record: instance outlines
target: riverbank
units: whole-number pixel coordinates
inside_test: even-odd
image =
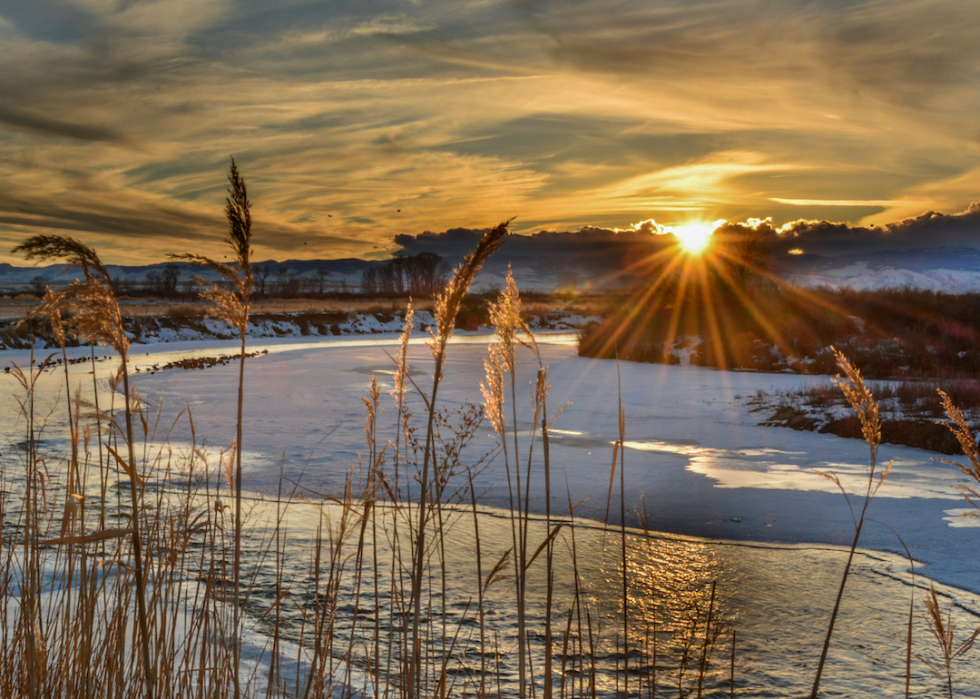
[[[669,598],[668,588],[704,597],[711,582],[718,580],[718,609],[739,633],[738,686],[748,695],[775,687],[805,690],[854,526],[842,494],[814,470],[833,470],[852,496],[862,492],[868,471],[866,445],[828,435],[765,428],[738,398],[765,387],[791,391],[804,377],[727,372],[692,366],[667,366],[586,359],[576,356],[575,334],[539,336],[540,360],[549,368],[551,428],[551,510],[556,522],[570,522],[569,503],[575,503],[581,576],[614,629],[617,610],[617,536],[604,525],[627,524],[633,571],[631,599],[644,600],[656,583],[658,611],[632,606],[633,639],[644,638],[644,623],[693,598]],[[317,507],[332,511],[371,458],[365,439],[364,402],[375,380],[379,398],[374,442],[390,451],[395,440],[394,364],[398,335],[390,334],[321,338],[285,337],[250,342],[246,367],[243,466],[245,488],[267,503],[277,503],[283,482],[304,494],[304,516],[285,525],[292,542],[314,545]],[[922,574],[943,584],[944,603],[956,603],[962,629],[976,624],[977,532],[958,512],[964,504],[952,487],[963,482],[961,473],[918,450],[883,446],[880,458],[896,460],[868,515],[902,535],[916,562],[916,590],[895,533],[876,524],[866,526],[839,636],[835,637],[826,687],[844,693],[886,693],[902,688],[904,620],[910,595],[922,598]],[[205,436],[211,460],[233,440],[237,363],[208,362],[205,371],[152,370],[201,357],[234,356],[235,340],[160,343],[132,348],[132,379],[144,405],[153,407],[153,423],[167,426],[168,435],[152,439],[149,450],[182,455]],[[479,500],[484,578],[510,545],[508,479],[497,439],[487,423],[477,428],[459,463],[474,465],[471,486]],[[438,401],[450,422],[478,400],[488,333],[460,333],[450,347]],[[445,541],[449,588],[464,590],[476,573],[455,560],[471,561],[474,541],[466,502],[470,491],[464,475]],[[533,413],[523,396],[538,374],[538,362],[529,351],[518,351],[518,433],[522,454],[541,454],[540,442],[528,439]],[[101,351],[102,362],[69,364],[69,381],[91,391],[93,377],[103,406],[115,395],[108,383],[119,362]],[[422,335],[407,346],[408,373],[423,390],[429,387],[433,359]],[[506,639],[514,634],[514,609],[504,603],[513,582],[496,585],[493,624]],[[625,417],[625,458],[610,497],[610,467],[622,405]],[[41,375],[40,413],[63,392],[65,378],[59,370]],[[529,511],[542,515],[548,506],[537,461],[526,494]],[[610,631],[596,648],[611,682],[622,659]],[[343,630],[356,624],[350,610],[373,610],[373,591],[365,590],[357,603],[341,604],[336,619]],[[45,429],[45,449],[64,452],[65,425],[56,418]],[[417,481],[388,474],[409,502],[418,498]],[[285,553],[291,576],[300,580],[307,572],[308,559]],[[639,514],[664,551],[645,548]],[[252,597],[276,606],[276,586],[267,584]],[[424,416],[424,399],[410,389],[405,407]],[[931,692],[929,674],[917,665],[912,685]],[[27,366],[30,352],[11,349],[0,358]],[[928,645],[928,631],[916,620],[916,652]],[[9,403],[0,407],[0,425],[13,426]],[[576,577],[565,562],[561,585],[574,587]],[[14,377],[0,374],[0,389],[15,393]],[[72,348],[68,359],[84,357],[88,348]],[[726,678],[716,675],[709,682],[718,690]],[[767,624],[774,618],[782,630],[778,636]],[[475,638],[460,639],[472,651]],[[564,529],[560,546],[571,544]]]
[[[250,339],[332,337],[400,333],[404,327],[405,313],[403,308],[393,307],[387,310],[302,310],[283,312],[256,310],[250,315],[248,333]],[[163,312],[132,313],[124,316],[124,329],[131,342],[140,345],[193,341],[231,340],[238,336],[228,325],[205,316],[201,306],[176,305]],[[58,346],[49,323],[41,320],[21,324],[19,320],[0,321],[0,350],[29,349],[32,344],[39,350]],[[557,332],[578,330],[597,318],[559,309],[542,309],[537,313],[528,315],[527,324],[533,332]],[[425,333],[436,324],[431,311],[422,309],[415,312],[413,332]],[[480,317],[464,321],[462,329],[472,331],[487,330]]]
[[[549,405],[564,410],[551,431],[552,480],[570,489],[552,494],[553,512],[567,511],[570,494],[578,516],[605,521],[612,444],[618,437],[617,384],[621,385],[626,425],[625,515],[629,526],[638,526],[637,510],[646,506],[648,526],[659,531],[712,538],[753,541],[849,544],[851,535],[847,505],[834,484],[816,474],[814,470],[834,470],[850,493],[864,492],[867,445],[832,435],[764,427],[742,398],[763,391],[793,391],[813,377],[719,371],[702,367],[605,361],[577,357],[574,333],[539,337],[542,360],[549,368]],[[326,338],[272,338],[250,344],[249,352],[268,352],[247,361],[244,455],[251,489],[271,494],[278,488],[281,461],[287,478],[299,479],[318,492],[335,495],[343,490],[347,472],[363,452],[364,421],[357,407],[376,377],[382,397],[392,390],[396,334]],[[966,482],[957,468],[936,461],[932,452],[883,444],[879,462],[896,461],[873,506],[871,515],[901,533],[916,559],[927,564],[935,579],[978,592],[977,529],[959,514],[966,505],[953,486]],[[181,342],[135,347],[131,355],[136,385],[148,405],[164,405],[160,424],[168,424],[183,408],[192,407],[196,430],[215,444],[231,444],[234,434],[233,404],[237,389],[237,363],[210,367],[203,382],[198,371],[153,372],[153,366],[183,358],[235,353],[235,341]],[[478,400],[489,334],[463,334],[456,337],[439,401],[453,411]],[[487,506],[508,507],[507,483],[498,458],[475,478]],[[424,337],[415,338],[407,355],[414,379],[424,388],[431,372],[431,356]],[[888,529],[871,527],[862,536],[862,546],[900,553],[901,546]],[[518,363],[517,384],[520,394],[535,380],[538,362],[525,352]],[[0,362],[26,364],[30,353],[18,349],[0,355]],[[543,493],[533,486],[528,494],[531,511],[545,512]],[[472,448],[491,448],[494,439],[487,428],[481,431]],[[527,406],[518,406],[518,426],[526,430],[532,417]],[[115,362],[110,357],[99,364],[99,374],[113,374]],[[422,411],[422,398],[410,393],[408,406]],[[0,374],[8,394],[14,394],[13,377]],[[84,376],[92,368],[73,364],[73,375]],[[619,506],[610,508],[609,522],[620,522]],[[85,356],[89,350],[76,347],[68,356]],[[51,372],[53,389],[65,383]],[[178,427],[174,440],[191,438]]]

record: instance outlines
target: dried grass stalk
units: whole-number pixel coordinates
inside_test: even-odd
[[[949,421],[942,422],[950,429],[970,463],[970,467],[949,459],[942,459],[946,463],[957,466],[965,475],[977,482],[978,487],[964,484],[958,484],[954,486],[975,511],[966,513],[965,516],[974,517],[980,517],[980,457],[980,453],[974,433],[968,424],[963,414],[952,402],[948,395],[942,389],[937,389],[940,396],[942,406]]]
[[[953,662],[961,657],[971,649],[980,634],[980,627],[957,646],[955,642],[955,627],[952,617],[952,605],[948,608],[944,618],[934,586],[930,582],[930,594],[922,598],[927,610],[926,620],[930,630],[940,648],[943,664],[942,669],[921,656],[915,655],[918,659],[925,663],[932,674],[936,677],[946,682],[949,698],[953,699],[953,689],[952,668]]]
[[[855,532],[830,620],[811,694],[811,699],[817,699],[820,682],[844,591],[869,505],[890,471],[891,461],[875,481],[875,474],[879,444],[881,439],[881,425],[877,402],[869,389],[865,384],[859,370],[851,364],[843,354],[832,347],[833,353],[844,376],[839,376],[832,380],[842,391],[845,398],[854,411],[862,426],[862,433],[870,451],[870,464],[864,502],[859,516],[856,516],[847,493],[837,476],[833,473],[819,474],[835,482],[844,494],[855,522]]]

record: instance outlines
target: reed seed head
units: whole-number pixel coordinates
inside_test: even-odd
[[[231,288],[216,282],[208,282],[198,277],[194,278],[194,282],[211,287],[201,295],[213,304],[207,315],[236,327],[243,336],[247,331],[250,302],[254,287],[254,281],[251,265],[251,227],[250,204],[245,183],[238,170],[233,157],[228,178],[231,184],[226,199],[225,213],[229,223],[229,234],[225,241],[232,250],[235,260],[235,264],[226,264],[201,255],[191,254],[170,254],[170,258],[209,268],[218,273],[222,280],[229,284]]]
[[[980,451],[974,434],[963,414],[944,391],[938,389],[942,406],[947,416],[947,421],[942,421],[953,434],[964,453],[970,461],[970,465],[966,466],[956,461],[948,459],[942,461],[956,466],[968,477],[980,484]],[[975,510],[964,514],[969,517],[980,517],[980,489],[971,485],[957,484],[953,486],[961,493],[966,500]]]
[[[37,235],[29,238],[23,243],[13,248],[12,253],[24,253],[27,260],[50,261],[62,259],[69,264],[79,267],[87,280],[95,274],[106,284],[111,284],[110,275],[98,256],[95,250],[68,236],[58,235]]]
[[[832,380],[841,391],[858,418],[862,427],[862,434],[872,451],[876,453],[881,440],[881,424],[878,412],[878,405],[871,392],[864,382],[859,370],[850,363],[843,353],[832,347],[836,361],[844,376],[838,376]]]
[[[61,259],[80,268],[85,276],[84,281],[74,281],[66,288],[53,293],[49,288],[40,305],[28,317],[45,317],[51,320],[54,331],[59,343],[64,344],[64,333],[66,324],[70,333],[83,340],[111,346],[123,357],[129,349],[129,342],[123,330],[122,318],[108,271],[102,263],[95,250],[68,236],[54,235],[36,235],[14,248],[13,252],[23,252],[27,259],[46,261]],[[69,320],[63,322],[63,314],[71,316]]]
[[[407,354],[414,321],[414,309],[410,299],[406,312],[405,323],[400,339],[399,351],[394,378],[394,388],[391,394],[400,406],[404,402],[405,388],[405,382],[408,370]]]
[[[501,345],[503,361],[507,371],[513,372],[515,364],[515,354],[514,347],[518,332],[526,326],[521,317],[521,302],[519,292],[512,271],[509,266],[505,287],[501,293],[497,302],[490,304],[489,315]]]
[[[245,182],[241,175],[232,157],[228,179],[231,185],[226,201],[225,211],[229,224],[229,236],[226,241],[234,253],[239,267],[242,271],[243,277],[243,286],[247,287],[249,296],[253,286],[251,266],[251,249],[250,244],[251,228],[250,203],[247,196],[247,190]]]
[[[977,444],[975,435],[966,420],[963,414],[953,403],[949,396],[942,389],[937,389],[940,396],[941,404],[947,417],[948,421],[944,422],[956,438],[963,452],[969,459],[971,463],[970,469],[961,465],[961,469],[980,483],[980,449]]]
[[[237,449],[237,442],[233,442],[230,448],[225,453],[221,455],[220,460],[228,491],[231,493],[235,493],[235,460]]]
[[[535,412],[537,412],[544,403],[550,391],[550,385],[547,380],[547,375],[548,371],[547,367],[541,367],[538,372],[536,382],[534,397]]]
[[[47,312],[47,317],[50,323],[57,342],[64,349],[66,345],[66,339],[64,325],[62,321],[62,316],[61,309],[55,298],[50,298],[51,303],[45,305]],[[51,289],[46,286],[45,300],[53,296]]]
[[[111,287],[92,275],[85,281],[74,281],[66,288],[56,291],[49,290],[40,304],[29,317],[45,317],[51,319],[53,328],[59,343],[64,344],[65,329],[74,336],[84,341],[111,346],[123,357],[128,353],[129,341],[124,331],[121,312]]]
[[[456,270],[453,277],[442,292],[436,297],[435,314],[438,329],[432,333],[432,341],[430,345],[434,356],[440,355],[453,332],[455,321],[464,296],[485,262],[500,246],[504,237],[509,233],[509,221],[505,221],[494,228],[487,231],[475,249]]]
[[[505,432],[505,426],[503,414],[504,396],[503,371],[504,360],[501,355],[502,351],[500,346],[491,344],[488,349],[488,357],[484,359],[486,377],[480,386],[484,399],[485,411],[496,431],[503,436]]]

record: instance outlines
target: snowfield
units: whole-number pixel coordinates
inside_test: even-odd
[[[644,510],[650,530],[716,539],[849,546],[854,528],[844,495],[816,471],[834,471],[859,509],[868,474],[868,448],[864,443],[823,434],[759,426],[758,419],[738,397],[763,389],[787,390],[813,378],[795,375],[724,372],[706,368],[606,361],[577,357],[572,334],[539,336],[541,359],[549,369],[553,512],[566,513],[570,496],[578,516],[619,522],[618,473],[615,494],[608,508],[612,442],[618,438],[618,396],[620,392],[626,420],[625,480],[627,524],[637,526],[637,510]],[[339,494],[348,472],[365,452],[363,399],[374,375],[382,388],[379,440],[394,439],[392,376],[398,336],[387,334],[333,339],[288,338],[250,343],[249,350],[270,352],[247,361],[244,446],[246,490],[275,493],[282,462],[283,476],[322,494]],[[955,467],[935,460],[934,453],[882,444],[878,469],[891,460],[892,470],[870,508],[860,547],[901,553],[900,535],[916,560],[917,571],[946,584],[980,594],[980,521],[963,518],[966,504],[953,487],[966,480]],[[235,341],[209,341],[133,346],[136,386],[150,405],[164,405],[163,426],[185,407],[191,408],[197,433],[217,448],[232,443],[238,370],[235,362],[201,371],[153,370],[176,357],[235,354]],[[489,335],[460,333],[450,348],[438,404],[450,410],[481,401],[480,383]],[[493,454],[476,481],[483,505],[508,507],[508,492],[502,457]],[[516,381],[519,422],[525,435],[530,426],[529,392],[539,366],[530,351],[520,350]],[[412,378],[425,392],[431,388],[432,357],[421,332],[408,351]],[[494,452],[499,442],[486,422],[468,453],[474,462],[484,453]],[[544,512],[538,441],[530,497],[533,511]],[[0,406],[0,419],[5,447],[15,421],[13,400]],[[0,365],[29,363],[29,353],[18,349],[0,354]],[[15,393],[14,377],[0,373],[0,391],[9,396]],[[176,445],[191,440],[182,420],[170,437]],[[72,365],[73,381],[89,380],[87,364]],[[62,390],[63,376],[48,374],[52,396]],[[100,376],[114,369],[115,359],[99,363]],[[409,401],[420,414],[422,401],[414,394]],[[522,459],[527,457],[527,439],[521,443]]]

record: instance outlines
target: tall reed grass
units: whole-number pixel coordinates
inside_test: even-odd
[[[190,440],[171,438],[177,423],[161,427],[161,408],[147,405],[128,382],[128,343],[104,269],[94,251],[67,237],[33,237],[19,248],[31,257],[68,259],[86,270],[86,281],[47,296],[42,307],[62,334],[113,346],[120,358],[119,371],[85,391],[66,372],[66,417],[37,404],[38,388],[50,373],[51,358],[31,358],[27,367],[15,368],[23,441],[0,461],[0,697],[370,697],[408,699],[423,697],[696,697],[735,693],[737,662],[732,624],[714,582],[700,580],[665,581],[651,537],[626,532],[625,445],[626,415],[622,405],[610,476],[610,506],[618,467],[621,527],[614,544],[583,554],[577,546],[584,531],[568,489],[561,495],[551,479],[547,367],[522,314],[520,295],[512,275],[490,312],[498,337],[488,350],[482,405],[442,406],[438,398],[456,312],[484,260],[507,238],[506,222],[490,230],[436,301],[437,327],[431,331],[432,385],[425,391],[409,373],[410,309],[394,365],[394,390],[387,397],[373,378],[364,400],[365,444],[361,461],[352,464],[341,493],[320,495],[282,478],[277,497],[256,502],[245,493],[241,467],[245,342],[251,288],[248,198],[234,163],[227,211],[237,266],[221,267],[230,285],[214,288],[216,312],[241,331],[236,441],[221,453],[204,445],[187,410],[178,418]],[[844,392],[861,417],[872,458],[864,506],[855,518],[854,556],[869,501],[877,487],[875,409],[859,375],[841,356]],[[503,461],[511,505],[504,519],[490,516],[479,504],[478,476],[495,457]],[[518,409],[517,353],[526,353],[538,363],[529,403]],[[952,692],[951,663],[970,648],[952,644],[952,629],[940,612],[930,614],[943,625],[935,636],[950,649],[946,675]],[[65,425],[70,449],[61,455],[42,436]],[[474,442],[486,419],[497,435],[496,445],[485,453]],[[531,512],[531,488],[544,489],[544,516]],[[567,514],[558,517],[551,509],[552,497],[567,499]],[[606,583],[615,593],[601,598],[589,590]],[[214,260],[188,255],[183,258],[216,267]],[[836,607],[824,650],[830,646]],[[837,599],[843,596],[850,560]],[[817,695],[823,660],[812,693]]]
[[[202,255],[186,254],[170,255],[174,259],[179,259],[212,269],[226,285],[214,282],[201,296],[213,304],[208,314],[228,324],[237,330],[240,340],[239,372],[235,443],[233,447],[235,467],[232,485],[234,492],[234,528],[232,620],[233,634],[238,637],[241,627],[240,599],[241,595],[242,505],[242,448],[245,368],[247,336],[251,301],[254,285],[251,263],[251,207],[245,182],[232,158],[228,177],[231,187],[226,198],[225,213],[230,229],[225,241],[233,254],[234,264],[226,264]],[[232,668],[235,696],[241,695],[239,641],[232,644],[235,655]],[[197,284],[204,284],[203,279],[196,278]]]
[[[92,342],[112,337],[120,357],[120,370],[88,392],[63,377],[70,389],[69,458],[46,452],[39,435],[57,427],[38,418],[37,386],[52,365],[44,358],[16,370],[25,439],[16,463],[4,461],[0,571],[3,650],[0,661],[0,696],[269,696],[598,696],[611,675],[653,688],[677,671],[676,687],[693,692],[693,676],[705,677],[707,660],[692,674],[691,657],[708,658],[717,641],[699,612],[650,629],[606,628],[611,611],[599,609],[577,571],[571,589],[555,581],[555,569],[578,570],[573,518],[554,519],[551,510],[546,369],[521,315],[519,294],[512,278],[495,309],[501,341],[491,347],[486,404],[444,409],[436,401],[453,320],[452,310],[481,258],[473,257],[439,301],[440,324],[430,338],[435,370],[431,392],[423,393],[408,374],[410,314],[395,363],[395,425],[379,425],[383,397],[375,381],[365,399],[365,461],[352,465],[342,497],[321,497],[283,481],[279,498],[253,507],[249,534],[247,498],[241,500],[238,442],[219,454],[200,444],[189,411],[180,417],[192,436],[191,443],[173,442],[159,425],[161,412],[125,386],[128,344],[113,318],[100,336],[85,334],[74,314],[64,329]],[[506,548],[480,505],[477,478],[489,459],[503,451],[514,488]],[[540,363],[529,409],[530,429],[518,421],[515,353],[529,351]],[[465,591],[450,571],[459,565],[459,553],[447,546],[470,521],[474,588]],[[487,412],[500,434],[498,448],[480,456],[470,448]],[[543,480],[549,506],[543,519],[531,512],[529,488]],[[639,579],[626,574],[640,553],[625,550],[616,567],[635,596]],[[52,296],[43,308],[56,316],[73,298]],[[315,526],[289,513],[300,507],[315,513]],[[488,233],[487,249],[506,235],[504,224]],[[414,389],[424,409],[417,416],[405,395]],[[599,660],[607,652],[624,669],[618,674]],[[513,679],[506,656],[514,650],[521,658]],[[504,398],[504,371],[510,375],[510,394]],[[664,665],[674,652],[679,659],[675,669]],[[626,653],[643,660],[627,668]]]

